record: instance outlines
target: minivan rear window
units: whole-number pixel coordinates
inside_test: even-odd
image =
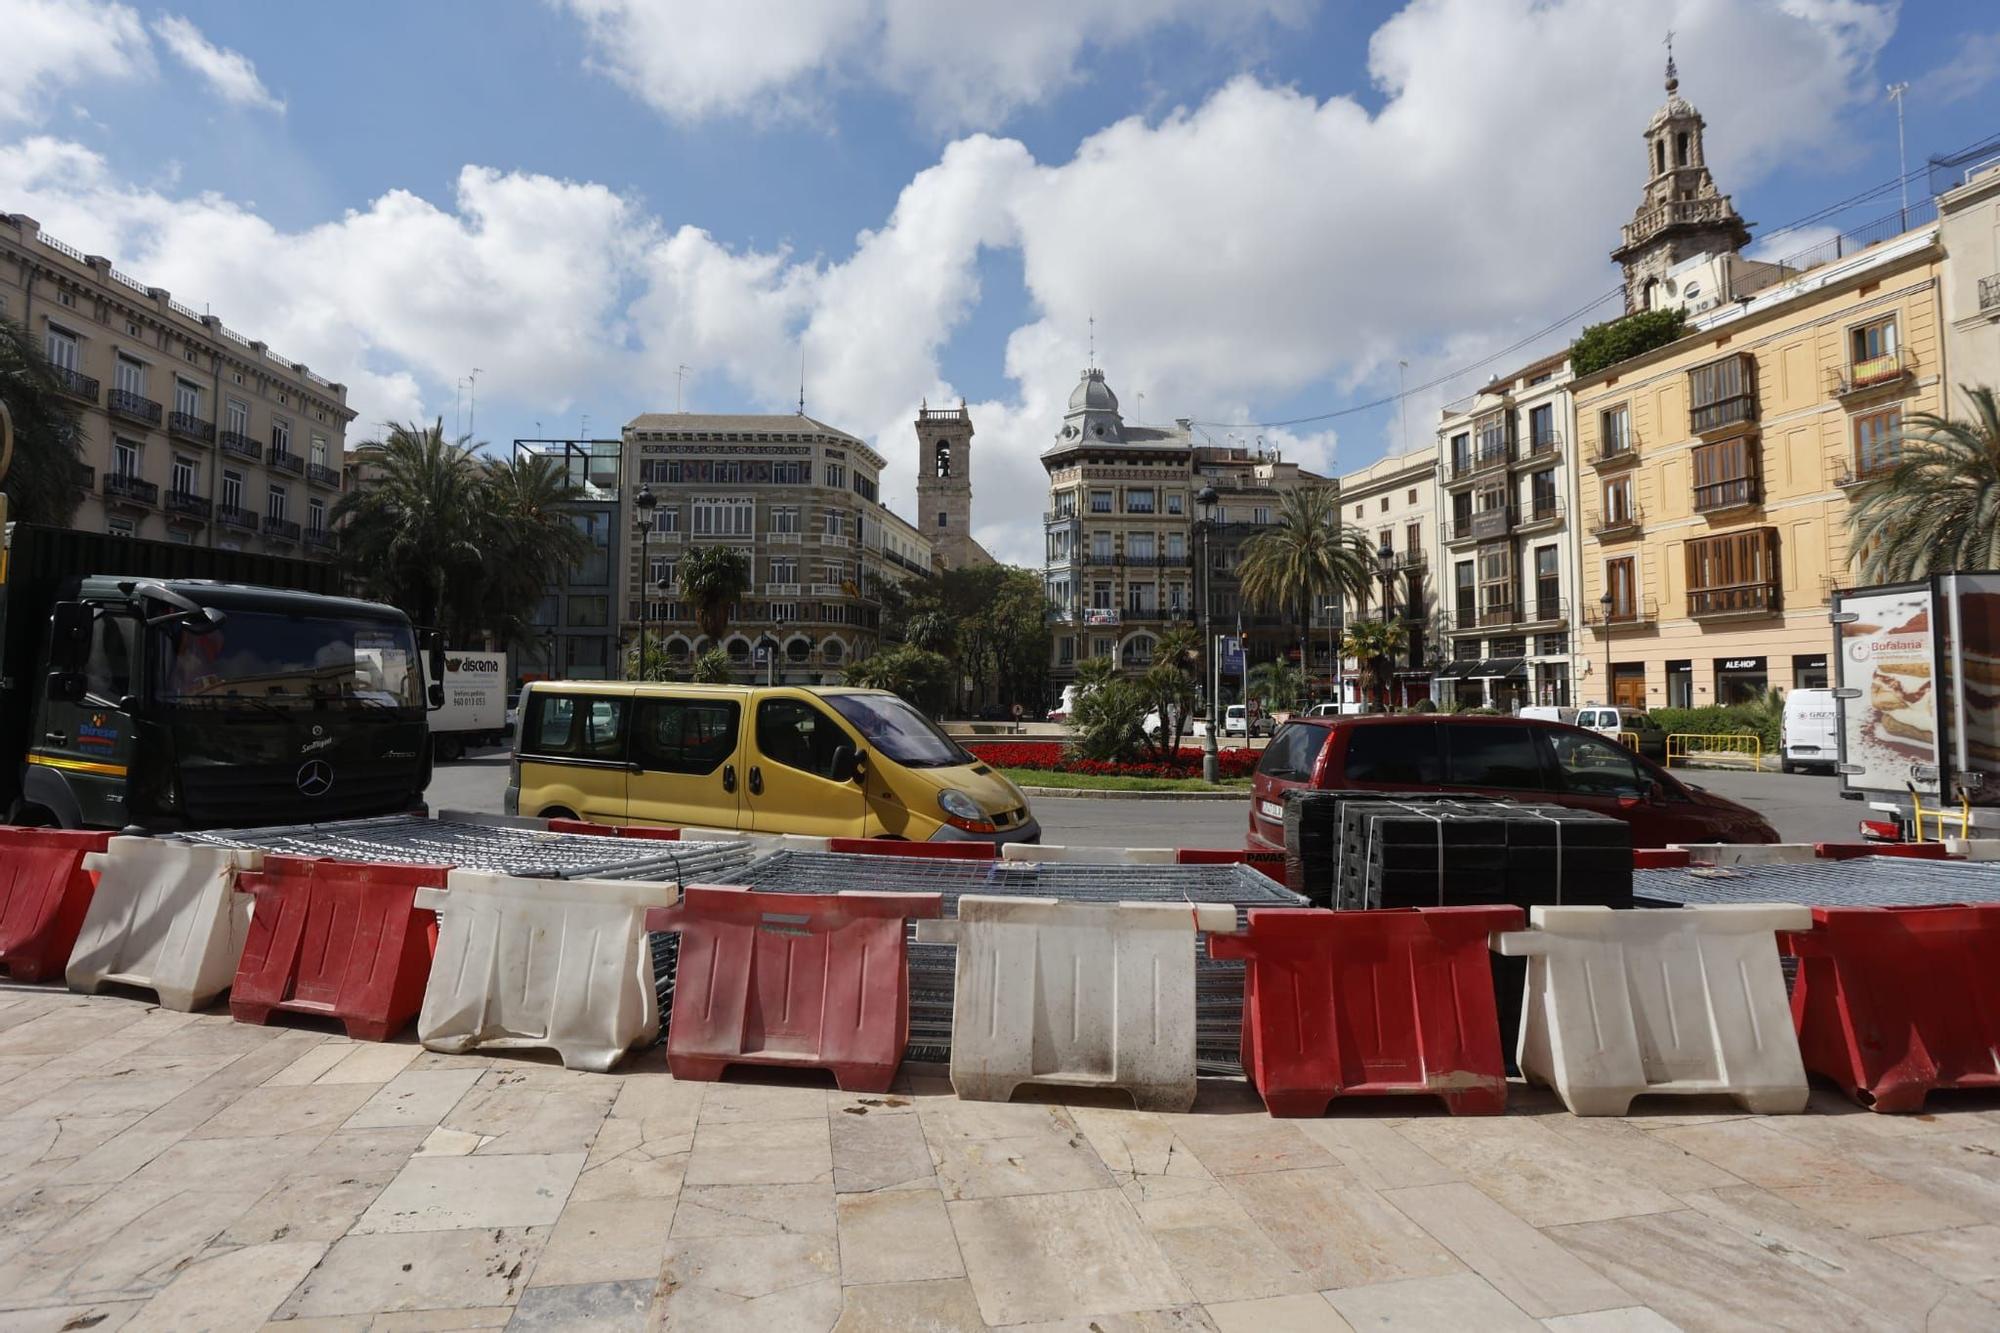
[[[1292,723],[1281,728],[1266,747],[1256,769],[1259,774],[1287,781],[1310,782],[1314,768],[1330,734],[1330,727]]]
[[[1488,725],[1444,724],[1447,752],[1444,781],[1447,785],[1484,788],[1541,790],[1545,788],[1541,759],[1532,727],[1520,725]]]
[[[531,695],[532,705],[523,733],[523,752],[542,755],[610,760],[624,759],[623,725],[626,701],[618,698],[564,695],[536,692]]]
[[[1441,780],[1436,725],[1423,723],[1414,725],[1365,725],[1353,727],[1347,743],[1342,777],[1345,782],[1399,785],[1437,785]]]

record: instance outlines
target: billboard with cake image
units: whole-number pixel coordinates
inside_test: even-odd
[[[1939,658],[1948,675],[1945,729],[1951,766],[1952,797],[1967,796],[1974,805],[2000,805],[2000,573],[1952,574],[1939,579],[1938,607],[1948,611]]]
[[[1937,659],[1931,586],[1924,583],[1837,594],[1838,686],[1854,693],[1842,699],[1842,769],[1848,787],[1865,791],[1904,793],[1913,785],[1922,794],[1934,796],[1939,792],[1939,692],[1934,670]]]

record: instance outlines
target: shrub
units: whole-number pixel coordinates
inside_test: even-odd
[[[1676,340],[1684,332],[1686,312],[1674,307],[1638,312],[1585,328],[1570,349],[1571,366],[1574,376],[1583,377],[1609,366]]]
[[[1767,752],[1775,752],[1781,743],[1782,718],[1751,705],[1711,705],[1694,709],[1660,708],[1649,710],[1650,715],[1666,732],[1708,735],[1757,735]]]
[[[1079,758],[1103,761],[1122,761],[1131,759],[1145,743],[1142,725],[1149,706],[1147,693],[1137,682],[1122,678],[1105,681],[1078,698],[1069,723],[1071,730],[1070,750]]]
[[[1015,741],[1011,742],[974,742],[964,746],[977,758],[996,767],[1105,776],[1170,778],[1174,779],[1199,777],[1202,769],[1202,751],[1194,748],[1182,748],[1169,760],[1139,761],[1106,761],[1075,756],[1058,742]],[[1260,756],[1259,752],[1239,749],[1219,751],[1219,776],[1226,778],[1248,777]]]

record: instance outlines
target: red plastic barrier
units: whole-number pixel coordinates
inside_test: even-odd
[[[2000,1088],[2000,968],[2000,904],[1895,908],[1813,908],[1814,931],[1779,934],[1782,951],[1801,960],[1792,996],[1792,1012],[1806,1069],[1833,1080],[1856,1101],[1879,1112],[1917,1112],[1932,1089]]]
[[[602,825],[575,819],[551,818],[548,822],[548,832],[674,841],[681,839],[680,829],[643,826],[616,826]]]
[[[1684,868],[1692,864],[1688,851],[1675,849],[1650,849],[1634,848],[1633,853],[1633,866],[1634,870]]]
[[[898,856],[916,858],[967,860],[993,860],[996,856],[995,846],[989,842],[955,841],[927,841],[921,842],[884,838],[848,838],[836,837],[829,839],[828,850],[834,852]]]
[[[48,976],[61,980],[95,890],[97,875],[82,868],[84,854],[106,850],[110,832],[57,830],[0,826],[0,962],[15,981],[33,984]]]
[[[255,898],[252,921],[231,990],[230,1009],[235,1021],[263,1025],[275,1010],[339,1018],[351,1039],[380,1041],[393,1037],[418,1016],[436,948],[436,916],[413,905],[418,887],[444,887],[450,867],[442,865],[390,865],[283,856],[266,856],[263,871],[241,875],[238,884]]]
[[[646,929],[681,933],[667,1050],[668,1065],[677,1080],[716,1081],[730,1063],[828,1068],[843,1091],[887,1091],[908,1039],[907,919],[939,917],[942,895],[882,893],[788,894],[718,886],[690,886],[676,906],[648,910]]]
[[[1241,1063],[1274,1117],[1319,1116],[1335,1097],[1392,1094],[1439,1095],[1453,1114],[1500,1114],[1506,1107],[1506,1077],[1488,946],[1491,932],[1522,928],[1523,909],[1500,905],[1342,912],[1313,909],[1252,909],[1245,934],[1208,936],[1209,957],[1247,960]]]
[[[1956,860],[1944,843],[1900,843],[1890,844],[1866,842],[1848,843],[1819,842],[1815,844],[1815,855],[1821,859],[1844,860],[1883,856],[1925,860]]]
[[[1229,849],[1181,848],[1176,851],[1176,864],[1241,864],[1253,867],[1280,884],[1286,884],[1285,857],[1284,852],[1253,849]]]

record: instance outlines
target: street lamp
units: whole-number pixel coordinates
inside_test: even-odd
[[[1219,702],[1220,690],[1219,681],[1220,665],[1210,633],[1210,607],[1212,588],[1210,544],[1218,495],[1213,485],[1204,485],[1192,498],[1203,514],[1196,526],[1200,539],[1200,577],[1201,595],[1200,618],[1204,660],[1209,665],[1209,694],[1203,748],[1203,780],[1212,784],[1219,781],[1218,735],[1222,714]]]
[[[1606,648],[1606,673],[1604,687],[1604,701],[1607,706],[1613,704],[1611,683],[1612,667],[1612,614],[1615,603],[1612,594],[1608,590],[1599,598]]]
[[[1376,553],[1379,571],[1383,586],[1382,621],[1385,632],[1391,622],[1394,600],[1394,549],[1388,540],[1384,538]],[[1389,707],[1389,686],[1385,681],[1382,702],[1385,713]],[[1388,665],[1393,669],[1394,658],[1392,651],[1387,654]]]
[[[638,643],[638,679],[646,680],[647,623],[649,618],[651,598],[647,590],[650,577],[649,552],[649,538],[657,499],[646,484],[642,484],[635,498],[635,504],[641,515],[639,525],[641,544],[641,571],[638,584],[642,591]]]
[[[1329,639],[1329,669],[1332,686],[1332,697],[1336,714],[1344,712],[1342,661],[1338,640],[1343,618],[1343,605],[1337,602],[1323,608],[1329,619],[1328,635]]]

